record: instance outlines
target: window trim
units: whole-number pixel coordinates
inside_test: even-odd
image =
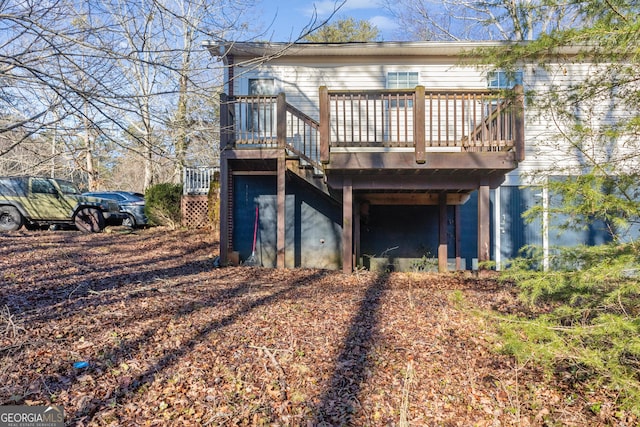
[[[385,88],[390,90],[399,89],[413,89],[420,84],[420,77],[421,79],[420,71],[416,70],[411,70],[407,71],[403,70],[389,70],[386,72],[385,83]],[[395,73],[396,77],[400,74],[405,74],[408,82],[409,74],[416,74],[416,84],[412,86],[410,85],[405,86],[401,87],[397,86],[398,87],[390,87],[390,75]]]
[[[420,71],[416,70],[388,70],[386,73],[386,79],[385,86],[387,90],[398,90],[409,89],[407,90],[415,89],[416,86],[420,85],[420,77],[421,79]],[[396,74],[397,77],[400,74],[405,74],[407,78],[407,81],[409,81],[409,74],[416,74],[416,84],[412,86],[408,85],[403,87],[390,87],[390,78],[389,78],[391,74]],[[392,99],[389,103],[388,108],[394,109],[397,108],[413,108],[413,101],[409,99],[408,105],[405,106],[404,100],[397,101]]]
[[[499,69],[487,72],[487,89],[493,89],[497,90],[512,89],[517,85],[522,85],[524,80],[524,72],[521,68],[512,72],[503,69]],[[510,76],[511,72],[513,74]]]

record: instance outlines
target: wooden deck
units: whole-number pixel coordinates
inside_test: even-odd
[[[508,172],[514,169],[524,158],[524,97],[522,87],[518,85],[511,91],[463,90],[432,91],[419,86],[410,90],[335,91],[324,87],[319,88],[319,106],[317,119],[288,104],[284,94],[273,96],[221,96],[221,164],[223,182],[231,161],[246,168],[270,169],[278,175],[279,198],[284,218],[284,173],[293,168],[291,159],[296,159],[298,167],[307,169],[306,173],[296,173],[318,188],[339,199],[343,206],[343,262],[345,271],[352,270],[354,251],[357,258],[358,235],[357,204],[364,202],[406,204],[437,204],[446,215],[446,206],[464,203],[472,191],[478,191],[478,260],[489,260],[489,189],[499,186]],[[284,251],[284,221],[278,212],[279,232],[278,254]],[[221,241],[226,225],[232,223],[232,218],[222,218]],[[444,263],[446,269],[446,246],[440,251],[445,254]]]
[[[509,92],[453,90],[447,91],[427,91],[419,85],[414,90],[332,91],[323,86],[319,90],[319,116],[317,120],[287,103],[284,94],[273,96],[251,96],[221,97],[221,146],[237,149],[264,148],[286,148],[319,168],[321,163],[328,170],[350,169],[357,163],[359,169],[405,168],[452,169],[475,169],[485,164],[485,169],[513,169],[524,157],[523,95],[521,85]],[[399,152],[404,159],[407,152],[413,153],[415,162],[408,164],[403,160],[396,162],[393,158]],[[465,153],[495,153],[491,156],[483,157],[486,163],[478,164],[478,156],[465,155]],[[340,156],[360,159],[356,162],[341,160]],[[438,159],[434,164],[429,164],[428,157]]]

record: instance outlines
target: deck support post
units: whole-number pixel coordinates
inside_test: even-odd
[[[276,260],[276,267],[279,269],[284,269],[285,265],[285,257],[286,237],[285,233],[286,225],[286,214],[285,210],[286,200],[286,190],[285,186],[286,178],[286,160],[284,152],[277,158],[277,226],[276,245],[277,249]]]
[[[360,267],[361,243],[361,228],[360,224],[361,206],[361,202],[362,201],[358,200],[355,206],[354,215],[353,213],[354,223],[354,260],[353,267]]]
[[[478,190],[478,262],[482,263],[490,260],[490,187],[485,184],[481,184]]]
[[[353,189],[351,176],[345,176],[343,184],[343,227],[342,238],[343,252],[342,256],[343,260],[343,272],[349,274],[353,272]]]
[[[220,161],[220,196],[219,217],[220,221],[219,230],[220,258],[221,265],[227,265],[229,261],[229,252],[232,250],[230,238],[231,217],[230,206],[231,206],[230,199],[232,195],[232,191],[230,188],[230,177],[229,162],[226,156],[222,155]]]
[[[448,220],[447,213],[447,195],[444,191],[439,194],[439,235],[438,258],[438,271],[441,273],[448,271],[447,260],[448,251],[447,238],[447,224]]]
[[[460,209],[460,205],[454,205],[455,239],[455,265],[456,271],[460,271],[462,269],[461,262],[461,226]]]

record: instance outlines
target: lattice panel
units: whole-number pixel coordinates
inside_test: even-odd
[[[182,196],[181,202],[182,216],[182,226],[188,228],[202,228],[211,226],[208,213],[208,199],[206,195],[189,195],[187,196]]]

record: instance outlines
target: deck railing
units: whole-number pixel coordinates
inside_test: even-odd
[[[516,161],[524,160],[523,94],[522,87],[518,86],[512,91],[460,90],[427,90],[419,85],[416,89],[404,90],[337,91],[320,88],[319,99],[320,117],[318,122],[285,102],[284,94],[273,96],[250,96],[222,97],[221,120],[221,141],[223,146],[246,147],[285,147],[310,162],[329,162],[331,149],[365,147],[369,149],[414,148],[418,164],[425,161],[427,151],[485,152],[511,150],[516,151]]]
[[[207,195],[211,187],[211,183],[215,178],[215,174],[219,172],[219,167],[185,167],[183,170],[183,195]]]
[[[238,148],[269,147],[285,147],[292,152],[312,165],[319,167],[320,149],[319,123],[315,120],[286,102],[285,94],[275,96],[249,96],[221,97],[221,147],[229,145]]]

